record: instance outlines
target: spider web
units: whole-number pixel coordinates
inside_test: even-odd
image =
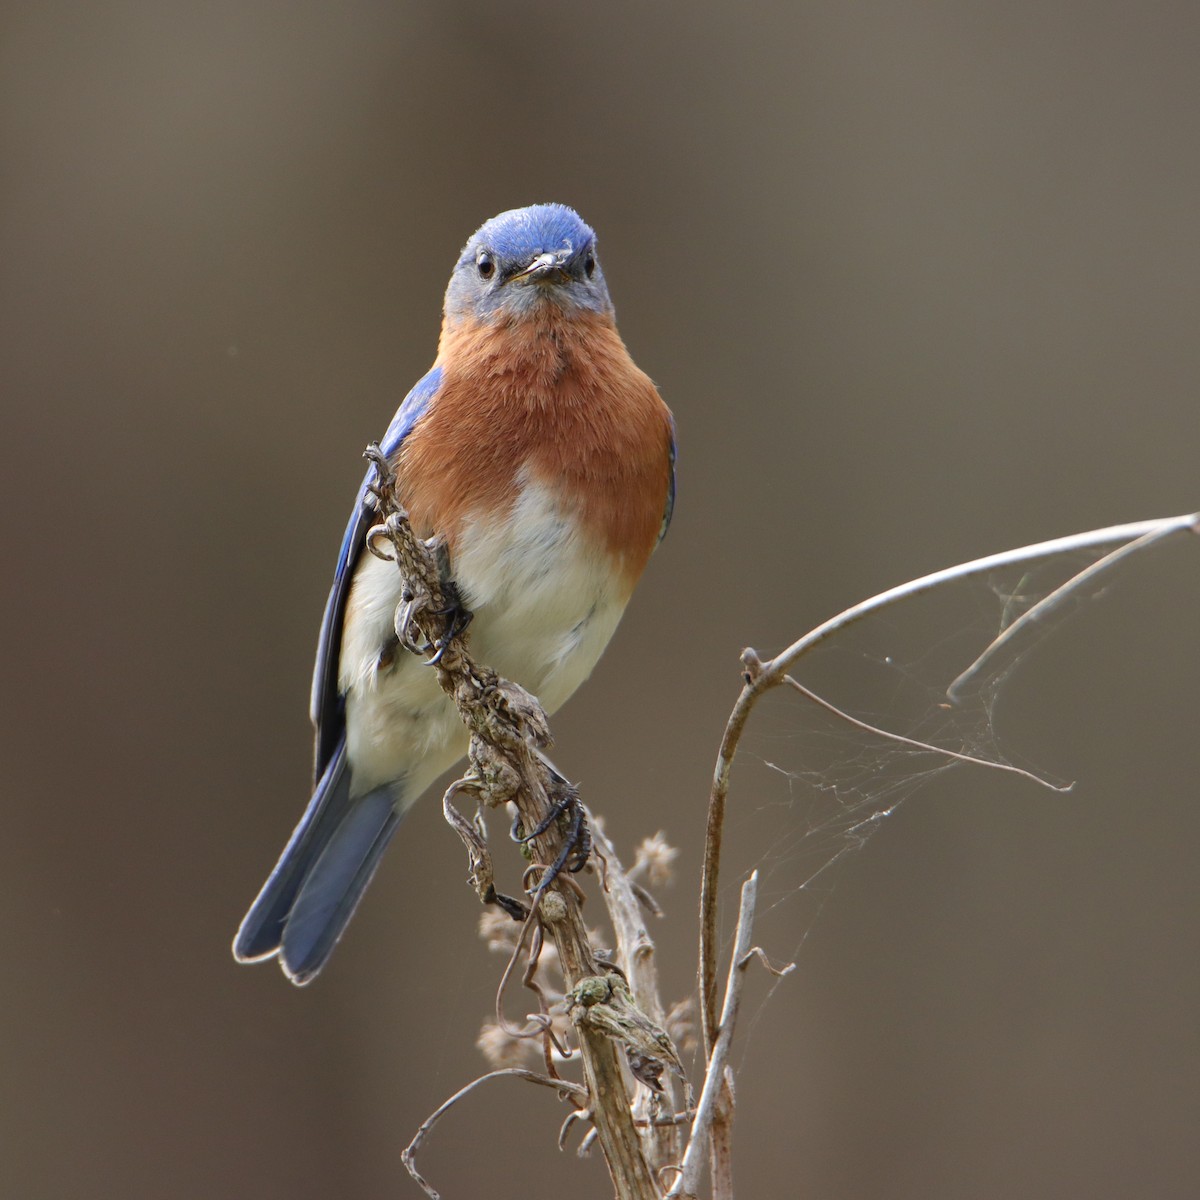
[[[755,867],[760,873],[758,920],[770,919],[771,934],[756,934],[756,942],[774,945],[781,918],[795,959],[847,863],[911,796],[952,770],[968,789],[970,775],[988,768],[899,742],[852,725],[793,690],[781,687],[764,696],[755,708],[741,742],[731,784],[721,907],[726,916],[736,911],[739,882]],[[1084,551],[954,582],[904,600],[842,630],[803,659],[795,675],[800,683],[854,718],[888,732],[977,759],[1030,771],[1050,786],[1063,787],[1069,783],[1024,760],[996,726],[1009,678],[1063,620],[1104,589],[1083,590],[1056,610],[1052,619],[1032,621],[951,701],[947,689],[1012,623],[1098,556]],[[1014,786],[1036,789],[1037,783],[1025,779]],[[727,950],[732,928],[724,929]]]

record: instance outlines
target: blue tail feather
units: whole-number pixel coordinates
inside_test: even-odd
[[[356,799],[305,878],[284,926],[280,957],[283,970],[294,983],[301,985],[310,981],[324,965],[358,905],[401,818],[391,788],[385,786]]]
[[[358,798],[350,795],[351,778],[343,744],[338,746],[316,788],[308,806],[271,875],[240,926],[232,950],[239,961],[255,961],[278,955],[287,975],[299,985],[310,981],[324,965],[358,904],[401,817],[396,789],[387,785]]]

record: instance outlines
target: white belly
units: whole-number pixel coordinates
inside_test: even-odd
[[[475,614],[469,635],[473,658],[534,692],[549,713],[558,708],[590,673],[619,622],[628,594],[607,552],[578,536],[575,525],[543,488],[528,484],[505,522],[471,522],[463,531],[452,569],[468,608]],[[391,636],[401,585],[395,564],[362,554],[348,608],[341,653],[339,685],[347,695],[347,745],[356,795],[382,783],[403,778],[409,803],[467,751],[467,735],[455,710],[438,686],[433,670],[401,649],[390,668],[379,669],[379,653]]]

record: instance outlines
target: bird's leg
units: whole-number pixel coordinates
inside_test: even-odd
[[[365,547],[375,557],[396,563],[400,567],[403,584],[400,600],[394,614],[395,638],[401,646],[415,654],[424,654],[429,640],[420,626],[420,617],[432,611],[433,596],[430,582],[423,580],[420,572],[403,570],[411,556],[412,533],[406,512],[391,506],[390,484],[386,480],[377,486],[370,485],[376,497],[376,503],[383,516],[385,506],[390,508],[383,520],[369,529],[365,537]],[[373,444],[366,453],[379,471],[390,469],[381,455],[373,456],[372,451],[378,453],[378,447]],[[391,647],[385,646],[380,656],[380,666],[390,666]],[[390,550],[384,547],[385,542],[390,546]]]
[[[422,543],[436,561],[438,577],[435,582],[427,571],[414,570],[415,537],[396,492],[398,477],[396,471],[377,443],[370,443],[363,455],[375,469],[375,476],[367,482],[367,489],[383,520],[367,532],[366,547],[378,557],[397,562],[406,582],[394,619],[395,631],[400,644],[414,653],[421,654],[432,648],[434,652],[428,660],[429,666],[438,664],[453,641],[467,630],[473,615],[465,606],[451,573],[448,547],[443,537],[435,537]],[[421,626],[423,617],[442,618],[442,633],[434,638],[427,638]],[[384,539],[391,543],[394,553],[385,552],[375,543]],[[442,606],[434,607],[437,592]]]
[[[374,500],[376,509],[382,513],[399,507],[395,494],[397,475],[378,443],[372,441],[364,452],[363,457],[375,467],[376,476],[367,483],[367,488]]]

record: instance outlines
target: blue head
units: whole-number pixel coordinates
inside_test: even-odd
[[[445,312],[449,320],[472,318],[486,322],[520,319],[541,311],[588,312],[611,315],[613,310],[595,248],[595,232],[570,208],[556,203],[509,210],[489,220],[469,239],[456,265],[446,293]]]

